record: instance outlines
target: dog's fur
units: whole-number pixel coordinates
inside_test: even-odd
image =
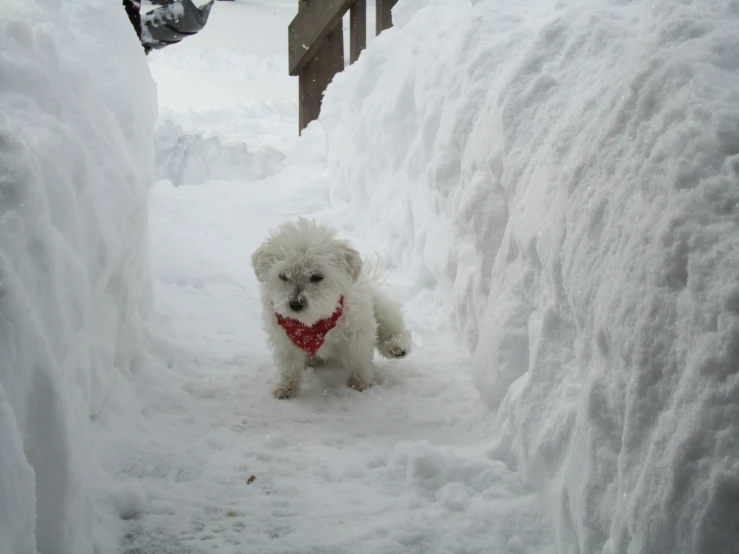
[[[400,306],[381,291],[377,280],[364,271],[362,258],[349,242],[337,238],[335,229],[302,218],[294,222],[285,223],[275,230],[252,255],[252,265],[261,287],[264,323],[279,376],[274,392],[275,397],[283,399],[295,396],[299,390],[304,368],[328,363],[341,366],[349,371],[348,386],[361,391],[370,385],[374,370],[372,360],[375,347],[386,358],[403,358],[410,352],[411,337],[405,326]],[[344,299],[343,312],[336,325],[326,336],[325,342],[312,359],[305,351],[294,345],[285,332],[278,324],[276,314],[299,321],[308,327],[330,316],[338,309],[342,295]],[[318,283],[316,276],[324,277]]]

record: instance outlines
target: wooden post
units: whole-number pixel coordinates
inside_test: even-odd
[[[299,134],[309,123],[319,117],[323,94],[335,75],[344,69],[344,61],[343,30],[340,23],[326,38],[314,56],[299,73]]]
[[[320,110],[320,90],[318,87],[318,63],[316,59],[313,59],[302,69],[299,75],[299,134],[312,121],[318,118]]]
[[[350,6],[351,0],[300,0],[298,15],[289,26],[289,64],[290,72],[293,76],[297,70],[299,77],[299,134],[312,121],[319,116],[323,93],[335,74],[343,70],[344,64],[342,17]]]
[[[288,65],[290,75],[299,76],[299,132],[319,116],[323,94],[335,75],[344,69],[344,47],[342,20],[347,11],[351,9],[351,60],[355,61],[366,46],[366,0],[299,0],[299,12],[288,27]]]
[[[362,50],[366,48],[367,35],[366,30],[366,0],[355,0],[350,10],[350,63],[356,62]]]
[[[307,126],[309,122],[317,118],[318,112],[315,108],[315,98],[318,76],[318,65],[315,59],[311,59],[299,73],[299,134]],[[306,8],[308,0],[298,0],[299,12]]]
[[[345,66],[344,57],[344,40],[342,23],[340,22],[327,37],[316,55],[315,59],[318,64],[318,113],[320,113],[320,108],[323,94],[333,79],[335,75],[343,70]]]
[[[391,10],[397,2],[397,0],[376,0],[376,35],[379,35],[383,31],[392,27],[392,19]]]

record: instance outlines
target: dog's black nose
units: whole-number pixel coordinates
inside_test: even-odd
[[[289,305],[290,309],[296,312],[299,312],[303,310],[305,306],[305,301],[296,299],[289,301]]]

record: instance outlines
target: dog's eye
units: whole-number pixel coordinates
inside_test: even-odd
[[[282,281],[287,281],[289,280],[286,274],[285,273],[281,273],[280,272],[279,277]]]
[[[323,280],[325,278],[321,275],[317,274],[310,276],[310,281],[313,283],[317,283]]]

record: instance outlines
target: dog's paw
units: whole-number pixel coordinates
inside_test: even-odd
[[[352,374],[346,383],[348,387],[360,392],[366,389],[371,386],[369,382],[362,376],[357,374]]]
[[[291,382],[281,382],[274,388],[273,392],[273,396],[278,399],[287,399],[295,397],[297,395],[299,388],[299,384],[295,382],[289,381]]]
[[[395,335],[377,345],[378,352],[384,357],[392,359],[397,359],[406,357],[410,353],[411,345],[410,335],[407,331],[406,333]]]

